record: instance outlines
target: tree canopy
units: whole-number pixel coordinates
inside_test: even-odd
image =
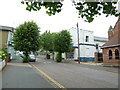
[[[54,44],[56,33],[50,33],[50,31],[48,31],[44,32],[44,33],[40,35],[40,43],[41,49],[46,51],[46,58],[49,59],[51,58],[49,57],[51,52],[52,53],[54,54],[55,50],[54,49]]]
[[[66,52],[70,52],[70,51],[72,48],[72,39],[70,34],[67,30],[63,30],[56,35],[54,48],[56,52],[58,52],[56,59],[59,63],[60,62],[62,61],[62,53]]]
[[[117,1],[119,0],[116,0],[116,3],[114,0],[110,2],[100,2],[97,0],[92,0],[92,2],[87,2],[87,0],[84,0],[84,2],[81,0],[82,1],[75,0],[71,0],[73,1],[73,5],[75,5],[75,9],[76,8],[78,12],[80,17],[85,19],[85,21],[90,22],[92,22],[94,19],[94,17],[102,14],[105,14],[107,18],[109,15],[113,15],[117,17],[119,17],[120,16],[120,12],[118,12],[117,7]],[[41,9],[41,7],[45,7],[46,11],[46,12],[49,16],[54,15],[57,13],[61,12],[63,4],[62,2],[39,2],[41,1],[37,2],[33,0],[34,1],[31,1],[24,0],[20,3],[25,4],[27,5],[26,10],[30,11],[34,10],[32,11],[37,11]]]
[[[39,41],[40,43],[39,38],[39,28],[35,22],[31,21],[27,22],[24,22],[24,24],[19,25],[15,30],[13,37],[13,46],[16,51],[22,51],[24,53],[25,57],[27,58],[29,53],[31,52],[35,52],[35,51],[39,50]],[[27,59],[24,61],[27,62],[28,62],[28,59]]]
[[[54,33],[50,33],[50,31],[48,31],[44,32],[41,36],[40,34],[40,38],[41,48],[47,51],[51,51],[51,53],[54,49]]]
[[[62,53],[67,52],[69,52],[71,50],[72,46],[72,41],[70,33],[66,30],[63,30],[57,34],[55,40],[55,51],[58,52]]]
[[[72,41],[70,33],[66,30],[62,30],[61,32],[57,33],[50,33],[50,31],[47,31],[43,33],[40,37],[41,48],[47,51],[46,52],[48,52],[48,51],[54,53],[54,52],[58,52],[57,58],[60,63],[62,59],[62,58],[61,54],[65,52],[69,52],[72,48]],[[46,56],[47,58],[47,55]]]

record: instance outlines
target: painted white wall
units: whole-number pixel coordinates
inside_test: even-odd
[[[5,65],[5,60],[1,61],[0,62],[0,71],[2,71],[2,69]]]
[[[76,28],[72,28],[70,29],[69,30],[69,31],[72,37],[72,40],[73,46],[77,46],[78,42],[77,44],[78,40],[77,35],[77,29]]]
[[[13,47],[9,46],[8,47],[9,42],[13,41],[12,40],[12,32],[9,31],[8,34],[8,41],[7,41],[8,53],[12,53]]]
[[[80,41],[78,42],[83,43],[90,44],[94,44],[94,40],[93,31],[86,30],[80,29],[79,32],[79,37]],[[86,36],[89,36],[89,42],[84,41],[86,40]]]
[[[78,59],[78,48],[75,48],[74,51],[74,60]]]
[[[0,90],[2,90],[2,76],[1,65],[1,60],[0,62]]]
[[[80,29],[79,32],[79,42],[81,43],[90,44],[94,44],[94,40],[93,31],[85,30]],[[83,57],[94,57],[94,52],[93,52],[95,48],[94,46],[80,45],[80,56]],[[78,42],[77,29],[76,28],[73,28],[69,29],[69,30],[72,37],[73,42],[73,46],[78,46]],[[78,51],[77,47],[74,51],[74,59],[77,59],[78,55]],[[86,36],[90,37],[89,38],[89,40],[90,41],[86,42]]]
[[[105,42],[101,41],[103,42],[99,41],[94,41],[95,44],[98,44],[99,48],[98,46],[98,50],[101,54],[102,53],[102,49],[100,47],[107,42],[103,41]]]
[[[97,45],[101,46],[106,42],[98,41],[94,41],[94,36],[93,31],[80,29],[79,32],[79,41],[80,43],[89,44],[95,44],[93,45],[99,44]],[[97,51],[95,46],[81,45],[80,46],[80,57],[94,57],[94,53]],[[78,46],[78,41],[77,28],[73,28],[69,29],[69,31],[72,37],[73,46]],[[75,48],[74,51],[74,59],[77,59],[78,57],[78,48]],[[90,37],[89,38],[89,40],[90,41],[86,42],[86,36]],[[100,53],[101,52],[103,51],[99,48],[101,47],[98,48]]]
[[[7,48],[11,37],[11,33],[12,32],[8,31],[8,37],[7,46]]]

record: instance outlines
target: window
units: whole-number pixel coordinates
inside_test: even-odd
[[[96,48],[98,51],[98,44],[96,44]]]
[[[89,42],[89,36],[86,36],[86,40],[84,41]]]
[[[115,59],[119,59],[120,57],[119,56],[119,52],[117,48],[115,51]]]
[[[112,59],[112,52],[113,51],[109,50],[109,59]]]

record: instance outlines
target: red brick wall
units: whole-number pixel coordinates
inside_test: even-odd
[[[117,48],[119,47],[116,47],[112,48],[107,48],[102,50],[103,54],[103,62],[106,63],[120,63],[120,57],[119,59],[115,59],[115,49],[118,49],[119,50],[119,56],[120,54],[120,50]],[[112,52],[112,59],[109,59],[109,50],[113,51]]]
[[[113,31],[108,31],[108,39],[110,40],[113,36]]]
[[[108,38],[109,40],[114,36],[118,34],[119,36],[120,34],[120,20],[119,18],[115,25],[112,32],[111,30],[109,31],[108,32]]]
[[[95,52],[94,54],[95,60],[94,58],[96,64],[97,62],[98,64],[98,52]]]
[[[115,49],[118,49],[119,51],[119,57],[120,55],[120,47],[114,47],[110,48],[106,48],[102,50],[103,56],[103,62],[106,63],[112,63],[110,64],[115,63],[119,63],[120,65],[120,57],[119,59],[115,59]],[[112,39],[115,39],[111,41],[111,43],[114,42],[118,44],[120,44],[120,17],[114,27],[114,31],[113,29],[114,33],[111,32],[113,31],[109,31],[108,33],[108,37],[109,39],[116,36],[117,37]],[[112,59],[109,59],[109,50],[113,51],[112,52]],[[108,47],[109,45],[113,45],[109,43]],[[116,40],[117,40],[117,41],[116,42]]]
[[[120,31],[120,19],[119,19],[114,28],[114,35],[118,34],[119,36],[118,32]]]

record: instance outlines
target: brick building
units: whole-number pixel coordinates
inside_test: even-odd
[[[120,18],[118,18],[118,20],[115,25],[113,29],[111,25],[108,31],[108,39],[109,39],[102,47],[103,59],[104,65],[118,65],[116,66],[120,65]]]

